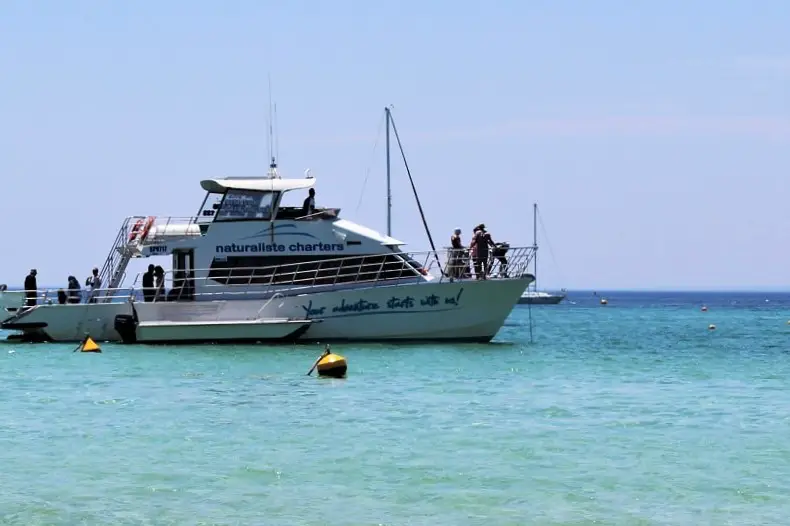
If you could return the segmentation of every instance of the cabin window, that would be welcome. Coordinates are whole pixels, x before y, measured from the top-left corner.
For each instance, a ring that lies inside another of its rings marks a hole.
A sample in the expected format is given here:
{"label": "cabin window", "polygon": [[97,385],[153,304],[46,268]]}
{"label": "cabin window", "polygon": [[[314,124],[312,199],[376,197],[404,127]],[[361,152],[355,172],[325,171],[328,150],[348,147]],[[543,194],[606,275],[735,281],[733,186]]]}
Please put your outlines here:
{"label": "cabin window", "polygon": [[268,284],[277,285],[326,285],[366,281],[389,280],[414,277],[420,274],[412,265],[394,254],[346,257],[339,259],[330,259],[320,256],[289,256],[261,257],[229,256],[225,261],[213,261],[208,278],[220,284],[225,285]]}
{"label": "cabin window", "polygon": [[220,206],[224,194],[220,193],[208,192],[200,208],[196,219],[198,223],[209,223],[214,220],[214,218]]}
{"label": "cabin window", "polygon": [[276,193],[257,191],[232,189],[227,191],[222,201],[215,219],[217,221],[254,220],[267,220],[271,219],[273,207],[275,201]]}

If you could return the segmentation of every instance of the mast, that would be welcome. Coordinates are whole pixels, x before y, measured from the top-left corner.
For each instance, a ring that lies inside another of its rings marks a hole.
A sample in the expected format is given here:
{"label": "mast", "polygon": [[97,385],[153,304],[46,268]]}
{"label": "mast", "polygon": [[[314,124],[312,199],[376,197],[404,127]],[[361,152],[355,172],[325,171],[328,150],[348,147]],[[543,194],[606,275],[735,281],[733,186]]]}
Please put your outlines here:
{"label": "mast", "polygon": [[537,241],[537,203],[533,203],[533,208],[533,260],[535,276],[533,283],[535,292],[537,292],[537,248],[538,250]]}
{"label": "mast", "polygon": [[[438,268],[441,268],[441,263],[438,256],[424,213],[405,154],[402,143],[400,139],[396,124],[392,118],[390,108],[385,108],[388,124],[392,125],[392,130],[396,139],[403,163],[412,188],[413,193],[422,221],[427,236],[432,249],[432,252],[437,262]],[[387,163],[388,209],[388,231],[390,227],[391,211],[390,209],[391,201],[389,169],[389,126],[387,126]]]}
{"label": "mast", "polygon": [[271,78],[270,74],[268,79],[269,97],[268,117],[269,123],[268,151],[271,160],[267,174],[268,178],[271,179],[280,178],[278,172],[276,159],[277,151],[277,145],[275,142],[275,128],[274,121],[276,118],[276,105],[273,106],[272,101]]}
{"label": "mast", "polygon": [[386,123],[385,121],[386,135],[386,176],[387,198],[387,236],[391,237],[391,210],[392,206],[391,183],[390,143],[390,123],[391,121],[390,108],[385,106]]}

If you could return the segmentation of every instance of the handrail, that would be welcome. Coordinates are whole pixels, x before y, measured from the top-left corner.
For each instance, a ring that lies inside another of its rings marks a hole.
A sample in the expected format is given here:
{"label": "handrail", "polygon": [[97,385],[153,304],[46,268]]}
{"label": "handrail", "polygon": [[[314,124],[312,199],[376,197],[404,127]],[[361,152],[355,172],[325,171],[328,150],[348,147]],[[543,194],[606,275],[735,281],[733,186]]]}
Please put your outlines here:
{"label": "handrail", "polygon": [[[264,295],[267,299],[314,290],[327,291],[359,285],[379,287],[405,281],[435,281],[476,279],[465,271],[472,266],[466,249],[450,249],[445,252],[433,251],[412,253],[396,252],[368,255],[354,255],[315,261],[255,267],[195,269],[190,277],[178,269],[166,271],[165,285],[171,284],[170,291],[163,291],[165,298],[157,297],[154,301],[227,298]],[[509,277],[519,277],[527,273],[534,254],[534,247],[510,247],[506,255],[507,261],[506,267],[490,253],[488,279],[501,279]],[[100,302],[128,301],[141,295],[142,289],[139,285],[143,273],[138,273],[130,286],[94,290],[80,289],[82,303],[92,295]],[[56,290],[64,290],[68,295],[68,288],[37,290],[37,297],[45,301],[52,297],[57,302]],[[445,259],[437,264],[436,257]],[[435,269],[436,275],[428,274]]]}
{"label": "handrail", "polygon": [[280,298],[284,298],[284,295],[278,292],[279,293],[276,293],[263,304],[257,312],[256,314],[256,318],[254,319],[261,319],[261,312],[275,299]]}

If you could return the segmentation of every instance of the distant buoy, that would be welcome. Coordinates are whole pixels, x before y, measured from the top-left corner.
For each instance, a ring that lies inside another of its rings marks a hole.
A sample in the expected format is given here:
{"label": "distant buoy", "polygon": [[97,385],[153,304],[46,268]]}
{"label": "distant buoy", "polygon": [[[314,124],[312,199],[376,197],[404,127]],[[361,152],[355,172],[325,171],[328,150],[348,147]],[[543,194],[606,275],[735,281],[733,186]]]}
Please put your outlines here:
{"label": "distant buoy", "polygon": [[602,305],[606,305],[608,304],[608,300],[604,298],[603,297],[600,301],[601,306]]}
{"label": "distant buoy", "polygon": [[707,312],[708,310],[707,306],[702,306],[701,311],[703,312]]}
{"label": "distant buoy", "polygon": [[716,329],[716,325],[712,324],[710,324],[708,328],[710,330],[714,330]]}
{"label": "distant buoy", "polygon": [[89,336],[84,339],[83,341],[77,349],[81,352],[85,352],[102,353],[101,349],[97,343]]}

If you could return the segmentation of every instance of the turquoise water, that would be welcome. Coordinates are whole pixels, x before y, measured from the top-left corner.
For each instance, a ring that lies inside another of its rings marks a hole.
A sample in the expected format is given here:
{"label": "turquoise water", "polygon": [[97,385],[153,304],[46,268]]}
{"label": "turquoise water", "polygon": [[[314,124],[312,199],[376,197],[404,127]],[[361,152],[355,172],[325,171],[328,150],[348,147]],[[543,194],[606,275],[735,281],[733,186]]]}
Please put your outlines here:
{"label": "turquoise water", "polygon": [[304,376],[321,349],[310,347],[129,347],[105,344],[103,354],[72,353],[71,345],[0,345],[0,524],[113,524],[518,525],[786,524],[790,508],[790,295],[608,294],[609,306],[601,307],[590,293],[577,293],[565,305],[533,307],[534,343],[529,342],[530,308],[518,306],[492,346],[336,346],[333,350],[347,357],[351,371],[344,381]]}

